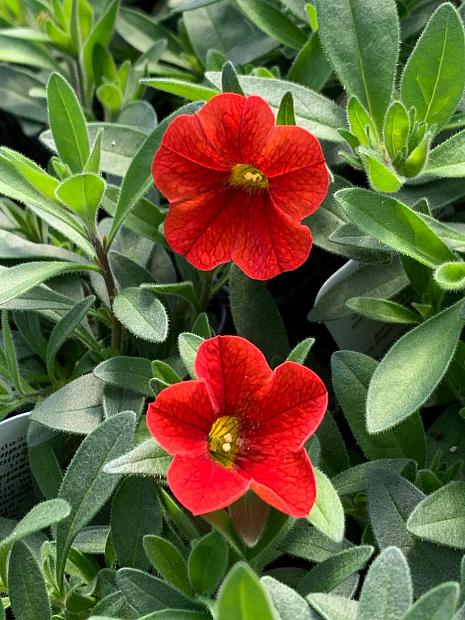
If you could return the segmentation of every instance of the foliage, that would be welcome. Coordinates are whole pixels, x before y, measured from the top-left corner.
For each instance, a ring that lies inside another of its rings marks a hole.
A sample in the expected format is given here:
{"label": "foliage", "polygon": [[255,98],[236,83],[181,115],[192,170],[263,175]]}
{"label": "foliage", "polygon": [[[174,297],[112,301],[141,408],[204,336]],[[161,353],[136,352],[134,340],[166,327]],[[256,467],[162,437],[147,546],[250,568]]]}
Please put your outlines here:
{"label": "foliage", "polygon": [[[27,438],[34,502],[10,518],[0,517],[0,619],[11,613],[19,620],[149,619],[182,620],[340,620],[459,620],[465,617],[465,340],[465,231],[463,220],[465,161],[465,12],[463,3],[423,0],[165,0],[155,3],[113,0],[0,0],[0,233],[0,421],[32,410]],[[280,125],[309,130],[320,140],[332,183],[322,206],[302,222],[312,231],[314,248],[302,269],[267,282],[254,281],[228,262],[204,272],[170,249],[163,227],[170,206],[153,184],[150,165],[171,122],[197,112],[221,92],[262,96]],[[198,380],[195,361],[202,342],[223,333],[236,333],[256,345],[274,370],[286,361],[319,370],[330,392],[330,411],[304,448],[314,464],[317,499],[308,517],[298,520],[269,507],[250,492],[228,508],[194,517],[170,494],[168,472],[172,458],[146,430],[147,402],[182,381]],[[321,282],[348,258],[350,263],[312,303]],[[323,321],[335,336],[337,346],[316,323]],[[13,126],[14,140],[3,134],[3,125]]]}

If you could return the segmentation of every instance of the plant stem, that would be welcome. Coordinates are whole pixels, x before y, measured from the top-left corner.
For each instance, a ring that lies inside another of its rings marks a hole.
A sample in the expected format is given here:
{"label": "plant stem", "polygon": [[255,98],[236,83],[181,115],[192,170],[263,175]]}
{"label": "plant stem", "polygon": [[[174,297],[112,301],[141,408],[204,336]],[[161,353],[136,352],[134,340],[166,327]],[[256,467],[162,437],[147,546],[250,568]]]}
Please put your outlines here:
{"label": "plant stem", "polygon": [[[92,234],[91,240],[97,255],[98,262],[101,269],[111,306],[113,300],[117,293],[117,289],[110,266],[107,253],[104,249],[100,240],[97,234]],[[116,356],[119,352],[121,347],[123,332],[122,324],[112,315],[113,324],[112,329],[112,350]]]}
{"label": "plant stem", "polygon": [[202,285],[200,295],[199,303],[201,311],[206,311],[211,297],[213,280],[215,273],[215,269],[202,273]]}

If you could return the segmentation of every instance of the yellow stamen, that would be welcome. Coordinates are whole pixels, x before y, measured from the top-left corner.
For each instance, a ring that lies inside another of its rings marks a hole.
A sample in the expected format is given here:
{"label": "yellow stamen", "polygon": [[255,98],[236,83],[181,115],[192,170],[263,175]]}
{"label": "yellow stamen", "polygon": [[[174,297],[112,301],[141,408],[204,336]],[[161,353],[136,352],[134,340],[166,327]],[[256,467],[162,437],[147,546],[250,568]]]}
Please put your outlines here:
{"label": "yellow stamen", "polygon": [[215,462],[227,468],[232,468],[238,448],[239,426],[239,419],[233,416],[222,416],[213,423],[208,436],[210,453]]}
{"label": "yellow stamen", "polygon": [[256,190],[260,190],[267,189],[269,185],[268,177],[255,167],[245,164],[237,164],[232,167],[229,183],[232,187]]}

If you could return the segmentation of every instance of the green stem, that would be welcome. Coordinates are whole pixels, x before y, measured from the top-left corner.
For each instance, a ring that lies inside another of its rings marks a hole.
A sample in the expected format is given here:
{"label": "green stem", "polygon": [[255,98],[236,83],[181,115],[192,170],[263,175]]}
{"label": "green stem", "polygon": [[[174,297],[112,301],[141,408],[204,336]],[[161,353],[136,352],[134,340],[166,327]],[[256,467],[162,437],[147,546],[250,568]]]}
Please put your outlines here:
{"label": "green stem", "polygon": [[199,303],[201,312],[207,309],[212,293],[212,286],[213,280],[215,273],[215,269],[202,273],[202,285],[200,295]]}
{"label": "green stem", "polygon": [[[117,289],[110,266],[107,253],[104,249],[100,240],[97,234],[91,235],[91,240],[94,247],[104,280],[111,306],[113,300],[117,293]],[[113,323],[112,328],[112,348],[114,355],[118,355],[121,347],[123,332],[123,328],[120,322],[112,314],[112,319]]]}

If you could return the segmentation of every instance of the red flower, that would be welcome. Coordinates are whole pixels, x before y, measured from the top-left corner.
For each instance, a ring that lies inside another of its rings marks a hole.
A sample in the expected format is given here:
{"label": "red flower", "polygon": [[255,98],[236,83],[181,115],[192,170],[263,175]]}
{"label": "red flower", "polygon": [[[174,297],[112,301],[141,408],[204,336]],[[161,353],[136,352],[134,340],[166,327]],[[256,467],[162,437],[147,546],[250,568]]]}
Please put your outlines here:
{"label": "red flower", "polygon": [[155,183],[171,204],[165,223],[165,236],[171,247],[199,269],[208,270],[231,260],[251,278],[264,280],[298,267],[308,258],[312,243],[311,231],[299,222],[318,208],[327,194],[328,175],[319,141],[304,128],[293,126],[276,126],[271,108],[261,97],[227,93],[215,96],[195,115],[179,115],[168,127],[153,161],[152,171]]}
{"label": "red flower", "polygon": [[149,406],[147,421],[150,432],[168,453],[175,456],[167,473],[168,484],[179,501],[195,515],[211,512],[228,506],[244,494],[250,488],[265,501],[281,511],[295,517],[307,517],[315,500],[316,493],[314,476],[311,463],[303,445],[319,424],[327,407],[327,391],[321,379],[309,369],[289,360],[272,371],[261,352],[247,340],[236,336],[218,336],[202,343],[196,356],[195,369],[198,380],[186,381],[169,386]]}

